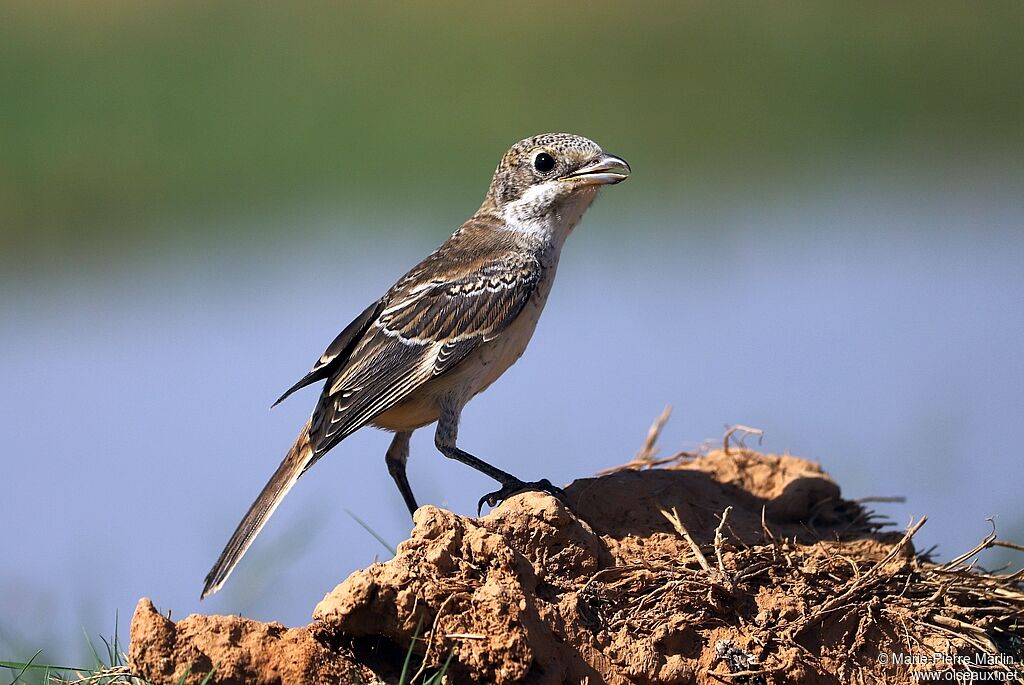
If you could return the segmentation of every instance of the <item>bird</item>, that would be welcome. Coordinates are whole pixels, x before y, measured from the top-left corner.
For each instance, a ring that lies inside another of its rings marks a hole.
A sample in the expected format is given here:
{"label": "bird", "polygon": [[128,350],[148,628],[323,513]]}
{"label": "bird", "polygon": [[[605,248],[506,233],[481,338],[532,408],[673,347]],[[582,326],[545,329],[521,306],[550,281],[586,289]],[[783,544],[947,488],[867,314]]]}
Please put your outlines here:
{"label": "bird", "polygon": [[580,135],[550,132],[516,142],[501,158],[481,206],[454,233],[345,327],[307,373],[277,400],[275,407],[299,389],[326,380],[314,410],[289,451],[245,515],[205,579],[201,600],[220,589],[287,493],[321,457],[352,433],[368,425],[395,433],[384,459],[411,515],[419,508],[405,472],[412,431],[436,422],[435,446],[444,456],[461,462],[496,480],[500,488],[479,498],[477,514],[485,503],[492,508],[514,494],[533,489],[564,497],[562,491],[546,479],[527,483],[458,447],[460,413],[468,401],[491,385],[524,353],[550,292],[563,245],[603,186],[620,183],[632,173],[628,163]]}

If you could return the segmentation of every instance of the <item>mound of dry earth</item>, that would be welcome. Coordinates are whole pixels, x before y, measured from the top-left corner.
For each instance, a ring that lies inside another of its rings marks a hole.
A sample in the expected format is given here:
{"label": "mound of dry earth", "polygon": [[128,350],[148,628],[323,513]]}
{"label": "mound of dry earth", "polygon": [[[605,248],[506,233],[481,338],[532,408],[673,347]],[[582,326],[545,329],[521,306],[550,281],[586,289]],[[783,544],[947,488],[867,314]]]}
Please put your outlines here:
{"label": "mound of dry earth", "polygon": [[[323,598],[307,627],[289,629],[238,617],[192,615],[176,623],[158,613],[149,599],[140,600],[131,627],[130,664],[134,672],[150,681],[198,683],[215,667],[211,683],[395,683],[410,645],[424,675],[448,662],[447,683],[910,683],[912,666],[896,664],[896,655],[968,657],[978,673],[1021,669],[1024,628],[1024,590],[1021,576],[990,576],[969,568],[970,555],[939,566],[915,555],[911,534],[884,532],[861,505],[841,499],[839,487],[812,461],[733,448],[700,456],[684,455],[658,469],[634,468],[575,482],[566,489],[567,503],[537,492],[517,495],[483,518],[467,518],[428,505],[416,512],[414,529],[393,559],[356,572]],[[921,670],[960,669],[965,666],[946,663],[912,667]],[[984,653],[994,657],[988,665],[975,665]]]}

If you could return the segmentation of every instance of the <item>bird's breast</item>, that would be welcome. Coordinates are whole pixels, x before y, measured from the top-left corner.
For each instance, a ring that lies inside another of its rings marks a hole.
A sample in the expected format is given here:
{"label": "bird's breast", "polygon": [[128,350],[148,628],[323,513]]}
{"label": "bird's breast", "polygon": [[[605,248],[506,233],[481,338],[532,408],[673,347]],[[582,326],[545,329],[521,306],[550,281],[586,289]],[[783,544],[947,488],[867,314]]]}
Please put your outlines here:
{"label": "bird's breast", "polygon": [[524,307],[521,313],[502,333],[493,339],[482,344],[472,353],[464,366],[474,376],[469,383],[473,396],[487,388],[521,357],[531,339],[549,295],[556,268],[556,263],[552,263],[545,268],[544,273],[533,295]]}

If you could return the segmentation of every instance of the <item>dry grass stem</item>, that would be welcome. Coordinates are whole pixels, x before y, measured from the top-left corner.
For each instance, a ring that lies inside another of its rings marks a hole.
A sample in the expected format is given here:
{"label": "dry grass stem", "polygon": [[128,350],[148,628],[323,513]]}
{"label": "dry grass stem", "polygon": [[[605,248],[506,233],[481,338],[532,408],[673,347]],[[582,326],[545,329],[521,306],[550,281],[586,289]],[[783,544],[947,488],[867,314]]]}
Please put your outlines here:
{"label": "dry grass stem", "polygon": [[641,448],[631,461],[622,465],[598,471],[597,475],[601,476],[626,470],[644,470],[678,462],[681,458],[697,456],[692,453],[684,451],[677,452],[668,457],[657,459],[656,455],[658,451],[657,444],[660,434],[672,414],[672,406],[668,404],[650,426]]}
{"label": "dry grass stem", "polygon": [[[733,426],[728,426],[722,440],[722,449],[727,454],[731,454],[730,447],[731,443],[738,447],[742,451],[748,450],[744,442],[749,435],[754,435],[758,437],[759,444],[765,432],[761,429],[740,425]],[[740,437],[736,438],[737,434]]]}

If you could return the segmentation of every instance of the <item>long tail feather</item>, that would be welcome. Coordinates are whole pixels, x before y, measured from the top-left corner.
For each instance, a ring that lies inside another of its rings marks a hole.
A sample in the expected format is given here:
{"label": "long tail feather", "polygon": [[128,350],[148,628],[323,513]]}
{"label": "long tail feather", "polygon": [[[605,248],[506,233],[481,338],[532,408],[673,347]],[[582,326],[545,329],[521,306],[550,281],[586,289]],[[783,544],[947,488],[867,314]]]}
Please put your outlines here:
{"label": "long tail feather", "polygon": [[294,444],[241,521],[215,564],[206,577],[201,599],[205,598],[219,590],[282,500],[308,466],[313,456],[313,450],[309,438],[310,423],[307,422]]}

